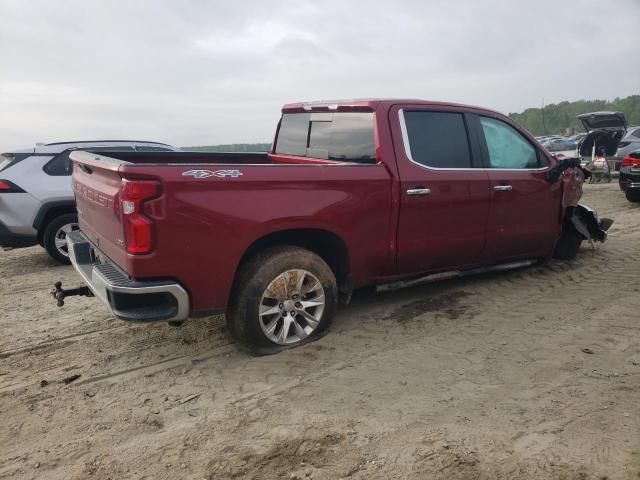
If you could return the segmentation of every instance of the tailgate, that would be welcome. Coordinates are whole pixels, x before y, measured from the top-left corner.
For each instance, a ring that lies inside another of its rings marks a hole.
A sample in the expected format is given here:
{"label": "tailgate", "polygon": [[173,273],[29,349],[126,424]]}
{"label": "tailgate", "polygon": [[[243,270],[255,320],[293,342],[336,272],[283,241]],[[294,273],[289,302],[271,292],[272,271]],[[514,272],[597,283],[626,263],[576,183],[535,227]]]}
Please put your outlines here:
{"label": "tailgate", "polygon": [[124,247],[124,235],[119,213],[119,194],[121,186],[121,178],[118,171],[122,161],[92,153],[80,151],[74,151],[70,156],[74,163],[72,182],[76,200],[80,228],[89,240],[101,251],[120,267],[126,270],[126,253]]}

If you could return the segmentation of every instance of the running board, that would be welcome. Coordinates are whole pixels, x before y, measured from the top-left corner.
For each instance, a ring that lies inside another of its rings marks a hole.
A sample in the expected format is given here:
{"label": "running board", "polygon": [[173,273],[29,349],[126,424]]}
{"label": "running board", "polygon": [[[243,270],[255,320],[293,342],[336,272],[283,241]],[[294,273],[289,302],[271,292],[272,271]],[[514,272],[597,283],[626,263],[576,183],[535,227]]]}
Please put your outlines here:
{"label": "running board", "polygon": [[538,260],[526,260],[521,261],[496,265],[461,271],[450,271],[432,274],[409,280],[404,280],[378,285],[376,287],[376,292],[392,291],[417,285],[435,282],[448,279],[464,277],[466,276],[499,271],[505,271],[529,266],[538,262]]}

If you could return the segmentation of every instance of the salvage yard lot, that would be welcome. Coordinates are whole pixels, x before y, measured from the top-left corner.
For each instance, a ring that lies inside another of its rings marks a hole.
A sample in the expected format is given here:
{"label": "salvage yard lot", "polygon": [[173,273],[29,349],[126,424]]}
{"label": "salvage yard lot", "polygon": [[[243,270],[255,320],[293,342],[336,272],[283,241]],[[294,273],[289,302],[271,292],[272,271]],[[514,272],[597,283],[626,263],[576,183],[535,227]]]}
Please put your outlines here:
{"label": "salvage yard lot", "polygon": [[423,479],[560,478],[568,479],[639,478],[640,466],[640,206],[627,202],[615,184],[585,185],[584,202],[616,220],[609,241],[592,254],[587,244],[574,262],[552,262],[519,271],[461,279],[382,294],[358,291],[351,306],[341,311],[328,335],[313,344],[269,357],[251,358],[227,339],[221,318],[191,320],[182,328],[158,325],[129,325],[113,319],[96,299],[72,298],[59,310],[47,291],[58,278],[68,287],[79,283],[71,267],[57,267],[40,247],[0,253],[0,478],[82,479],[87,478],[204,478]]}

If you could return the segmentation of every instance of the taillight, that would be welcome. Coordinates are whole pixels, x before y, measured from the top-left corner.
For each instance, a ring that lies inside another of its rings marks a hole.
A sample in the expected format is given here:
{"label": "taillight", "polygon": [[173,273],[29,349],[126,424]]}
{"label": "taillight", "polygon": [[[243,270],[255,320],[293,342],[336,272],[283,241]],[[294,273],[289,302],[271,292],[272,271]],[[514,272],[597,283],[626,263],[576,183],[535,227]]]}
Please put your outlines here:
{"label": "taillight", "polygon": [[16,185],[12,182],[8,180],[0,180],[0,193],[24,193],[25,191],[21,188]]}
{"label": "taillight", "polygon": [[629,167],[640,166],[640,158],[634,157],[630,156],[632,155],[628,155],[623,158],[621,166],[624,167]]}
{"label": "taillight", "polygon": [[160,195],[160,182],[149,180],[123,180],[120,194],[121,206],[121,216],[124,229],[125,241],[126,249],[128,253],[137,254],[143,254],[150,253],[153,248],[153,221],[143,213],[143,203]]}

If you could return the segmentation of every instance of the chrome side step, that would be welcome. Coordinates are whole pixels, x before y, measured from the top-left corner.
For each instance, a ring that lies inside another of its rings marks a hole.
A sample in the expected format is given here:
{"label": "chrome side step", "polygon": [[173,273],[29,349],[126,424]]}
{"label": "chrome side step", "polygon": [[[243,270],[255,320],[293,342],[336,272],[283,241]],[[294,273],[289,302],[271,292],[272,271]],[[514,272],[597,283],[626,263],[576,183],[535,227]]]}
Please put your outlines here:
{"label": "chrome side step", "polygon": [[432,274],[408,280],[404,280],[387,283],[376,286],[376,292],[392,291],[417,285],[435,282],[448,279],[462,277],[479,274],[498,271],[505,271],[529,266],[538,262],[538,260],[525,260],[521,261],[508,263],[477,268],[476,269],[460,271],[456,270]]}

